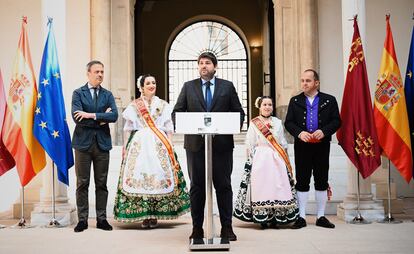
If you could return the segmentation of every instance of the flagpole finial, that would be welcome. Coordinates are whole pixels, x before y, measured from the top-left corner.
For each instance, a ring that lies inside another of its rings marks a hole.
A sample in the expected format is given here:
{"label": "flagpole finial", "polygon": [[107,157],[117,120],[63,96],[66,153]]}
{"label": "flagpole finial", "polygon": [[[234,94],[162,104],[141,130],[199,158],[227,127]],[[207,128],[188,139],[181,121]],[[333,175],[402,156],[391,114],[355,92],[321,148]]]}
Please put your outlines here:
{"label": "flagpole finial", "polygon": [[48,25],[52,24],[53,20],[53,18],[48,16],[48,20],[47,25]]}
{"label": "flagpole finial", "polygon": [[356,13],[353,17],[348,19],[348,21],[355,21],[357,17],[357,15]]}
{"label": "flagpole finial", "polygon": [[414,20],[414,11],[412,15],[412,20]]}
{"label": "flagpole finial", "polygon": [[386,21],[389,21],[390,17],[390,13],[387,13],[386,16]]}
{"label": "flagpole finial", "polygon": [[22,16],[22,21],[27,24],[27,16]]}

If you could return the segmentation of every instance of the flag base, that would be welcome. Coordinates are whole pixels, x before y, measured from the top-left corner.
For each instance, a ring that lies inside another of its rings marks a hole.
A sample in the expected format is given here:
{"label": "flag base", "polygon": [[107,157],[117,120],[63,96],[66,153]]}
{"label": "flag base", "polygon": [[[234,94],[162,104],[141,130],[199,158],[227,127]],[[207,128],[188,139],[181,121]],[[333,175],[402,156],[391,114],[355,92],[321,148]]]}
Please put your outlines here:
{"label": "flag base", "polygon": [[47,228],[63,228],[67,226],[65,225],[63,225],[58,221],[54,218],[53,218],[46,227]]}
{"label": "flag base", "polygon": [[12,229],[25,229],[32,228],[35,227],[27,223],[25,219],[23,218],[21,218],[18,223],[10,227]]}
{"label": "flag base", "polygon": [[403,222],[401,220],[397,220],[393,217],[391,216],[393,215],[387,215],[383,220],[379,220],[378,223],[389,224],[399,224]]}
{"label": "flag base", "polygon": [[372,222],[366,220],[362,217],[360,213],[358,213],[358,215],[354,217],[354,219],[353,220],[349,222],[349,224],[362,225],[367,224],[371,224]]}

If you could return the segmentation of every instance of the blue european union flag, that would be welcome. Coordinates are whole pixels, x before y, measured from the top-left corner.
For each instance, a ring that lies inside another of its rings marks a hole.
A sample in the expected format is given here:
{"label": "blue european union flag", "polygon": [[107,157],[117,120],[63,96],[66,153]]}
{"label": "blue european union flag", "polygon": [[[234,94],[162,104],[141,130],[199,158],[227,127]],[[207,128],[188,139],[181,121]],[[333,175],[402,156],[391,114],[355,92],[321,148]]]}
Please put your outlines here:
{"label": "blue european union flag", "polygon": [[[411,142],[411,148],[413,160],[414,162],[414,152],[413,148],[414,140],[414,78],[413,74],[414,60],[414,26],[413,28],[411,41],[409,55],[407,66],[407,69],[405,79],[405,91],[407,110],[409,122]],[[414,174],[414,170],[413,168],[413,172]],[[413,177],[414,179],[414,175],[413,173]]]}
{"label": "blue european union flag", "polygon": [[69,186],[68,169],[74,165],[73,154],[71,146],[71,140],[66,118],[64,99],[63,97],[61,77],[56,46],[52,25],[52,19],[49,18],[48,26],[49,30],[43,54],[39,79],[38,98],[35,112],[33,132],[35,136],[56,165],[57,164],[58,180]]}

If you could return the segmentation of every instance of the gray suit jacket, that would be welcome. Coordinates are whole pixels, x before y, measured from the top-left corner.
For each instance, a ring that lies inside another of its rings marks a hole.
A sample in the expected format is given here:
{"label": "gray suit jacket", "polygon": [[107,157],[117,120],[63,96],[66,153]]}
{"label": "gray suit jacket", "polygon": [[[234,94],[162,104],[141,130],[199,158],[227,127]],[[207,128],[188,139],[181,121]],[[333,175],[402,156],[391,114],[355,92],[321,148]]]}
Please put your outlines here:
{"label": "gray suit jacket", "polygon": [[[211,112],[240,112],[240,126],[242,126],[245,116],[245,114],[240,103],[236,90],[232,82],[223,79],[215,78],[215,84],[214,93],[212,101]],[[202,82],[200,78],[186,82],[183,86],[173,111],[173,119],[175,124],[175,112],[206,112],[206,105],[202,91]],[[234,147],[233,135],[218,135],[213,138],[213,150],[217,151],[221,151],[233,149]],[[195,152],[199,151],[204,146],[204,140],[201,135],[185,135],[184,140],[184,148],[190,151]]]}
{"label": "gray suit jacket", "polygon": [[[99,148],[104,151],[108,151],[112,149],[110,131],[108,123],[111,122],[116,122],[118,117],[118,113],[114,98],[111,92],[101,86],[99,90],[97,106],[97,110],[95,112],[92,96],[87,84],[73,91],[72,102],[72,107],[71,111],[73,120],[76,124],[72,140],[72,147],[77,150],[84,151],[88,150],[93,141],[93,138],[96,134],[96,138]],[[77,121],[74,117],[74,112],[79,110],[90,113],[96,113],[96,120],[92,119],[84,119],[81,121]],[[105,112],[107,108],[111,108],[113,112],[105,113]]]}

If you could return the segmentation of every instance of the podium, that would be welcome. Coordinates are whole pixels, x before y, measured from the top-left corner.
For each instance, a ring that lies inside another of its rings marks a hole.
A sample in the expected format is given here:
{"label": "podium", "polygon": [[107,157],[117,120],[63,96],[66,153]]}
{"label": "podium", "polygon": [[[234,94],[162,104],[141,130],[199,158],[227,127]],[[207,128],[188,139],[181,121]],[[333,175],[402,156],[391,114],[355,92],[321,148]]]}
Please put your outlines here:
{"label": "podium", "polygon": [[213,207],[212,184],[213,175],[212,174],[212,139],[214,135],[231,134],[236,134],[240,132],[240,113],[226,112],[186,112],[180,113],[176,112],[176,133],[187,134],[194,134],[203,135],[205,140],[205,160],[206,202],[207,213],[205,215],[205,238],[200,241],[190,241],[189,249],[192,251],[213,250],[230,250],[230,245],[228,239],[222,239],[214,235]]}

